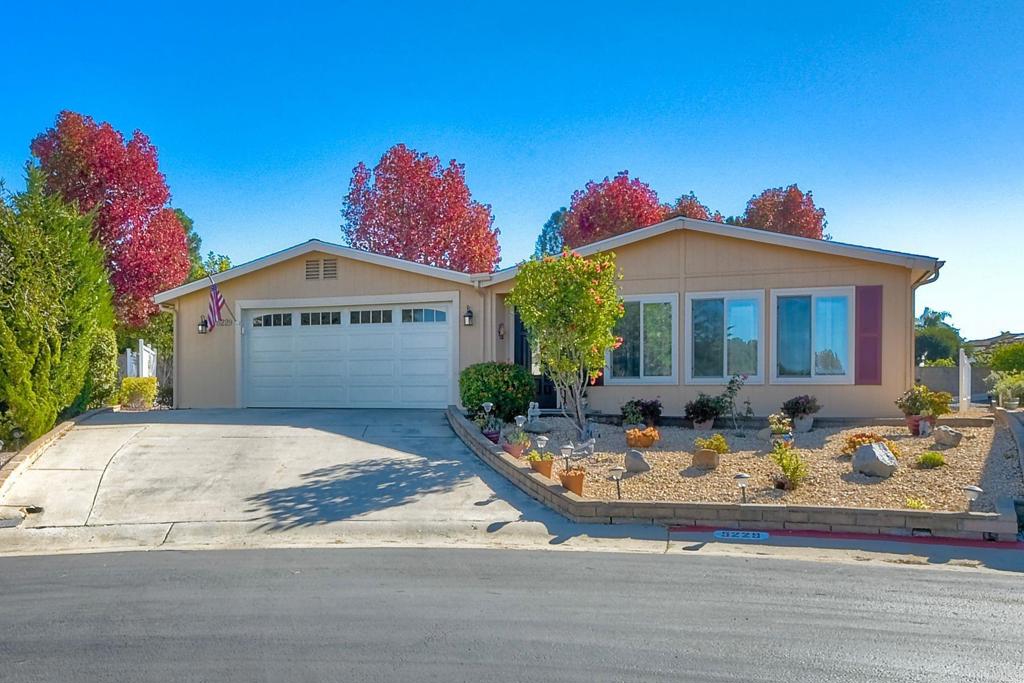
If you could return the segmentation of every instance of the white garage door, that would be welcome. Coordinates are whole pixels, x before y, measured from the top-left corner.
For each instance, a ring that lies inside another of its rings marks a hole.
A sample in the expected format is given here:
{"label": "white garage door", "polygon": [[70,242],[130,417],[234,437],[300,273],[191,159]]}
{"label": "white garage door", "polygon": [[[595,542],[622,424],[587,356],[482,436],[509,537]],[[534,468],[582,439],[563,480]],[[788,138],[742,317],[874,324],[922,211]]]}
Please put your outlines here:
{"label": "white garage door", "polygon": [[417,304],[248,310],[244,316],[243,355],[243,388],[246,407],[340,407],[443,408],[450,402],[452,339],[456,327],[448,304]]}

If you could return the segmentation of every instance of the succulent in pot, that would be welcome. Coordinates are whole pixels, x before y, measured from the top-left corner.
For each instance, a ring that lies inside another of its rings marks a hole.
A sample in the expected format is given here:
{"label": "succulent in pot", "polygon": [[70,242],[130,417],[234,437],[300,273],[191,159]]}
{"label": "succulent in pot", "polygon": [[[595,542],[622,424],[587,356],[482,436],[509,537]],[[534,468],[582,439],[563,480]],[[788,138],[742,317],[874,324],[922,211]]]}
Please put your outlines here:
{"label": "succulent in pot", "polygon": [[794,431],[798,433],[809,432],[813,427],[814,415],[822,409],[815,396],[809,395],[799,395],[784,402],[781,407],[781,412],[789,417],[792,421]]}
{"label": "succulent in pot", "polygon": [[952,396],[949,392],[933,391],[924,385],[916,385],[903,393],[895,402],[896,406],[903,412],[907,426],[913,436],[917,436],[921,434],[920,422],[927,421],[933,427],[938,417],[951,412],[950,404],[952,400]]}
{"label": "succulent in pot", "polygon": [[521,457],[526,448],[530,447],[530,436],[519,427],[514,427],[507,432],[505,436],[506,443],[502,445],[504,451],[517,458]]}
{"label": "succulent in pot", "polygon": [[713,397],[701,392],[697,398],[685,404],[685,417],[693,423],[695,429],[706,431],[713,429],[714,420],[723,413],[724,408],[720,397]]}

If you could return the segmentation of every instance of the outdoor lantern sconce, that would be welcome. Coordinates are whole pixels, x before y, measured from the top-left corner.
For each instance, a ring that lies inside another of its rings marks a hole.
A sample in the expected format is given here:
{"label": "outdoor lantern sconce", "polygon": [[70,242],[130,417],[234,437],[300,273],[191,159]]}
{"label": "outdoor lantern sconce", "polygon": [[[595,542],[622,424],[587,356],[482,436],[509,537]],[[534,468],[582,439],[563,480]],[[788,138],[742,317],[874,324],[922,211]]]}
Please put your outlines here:
{"label": "outdoor lantern sconce", "polygon": [[498,340],[504,340],[506,333],[506,328],[504,323],[499,323],[497,330]]}
{"label": "outdoor lantern sconce", "polygon": [[197,333],[201,335],[207,334],[209,330],[209,324],[206,317],[202,316],[201,320],[197,325]]}
{"label": "outdoor lantern sconce", "polygon": [[473,321],[474,315],[470,307],[467,305],[465,313],[463,317],[464,325],[467,326],[473,326]]}
{"label": "outdoor lantern sconce", "polygon": [[610,478],[616,483],[617,496],[620,501],[622,499],[621,484],[623,476],[626,471],[626,468],[621,466],[617,466],[610,469]]}
{"label": "outdoor lantern sconce", "polygon": [[750,476],[748,473],[740,472],[733,476],[742,494],[742,502],[747,504],[746,490]]}

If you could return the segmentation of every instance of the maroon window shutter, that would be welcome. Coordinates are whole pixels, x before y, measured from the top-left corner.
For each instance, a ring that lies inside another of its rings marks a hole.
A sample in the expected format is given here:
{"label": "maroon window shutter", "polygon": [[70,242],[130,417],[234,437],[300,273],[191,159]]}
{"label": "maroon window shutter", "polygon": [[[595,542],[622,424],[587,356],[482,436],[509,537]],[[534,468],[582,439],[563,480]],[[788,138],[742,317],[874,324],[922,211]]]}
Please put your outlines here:
{"label": "maroon window shutter", "polygon": [[880,284],[873,286],[856,286],[855,352],[855,383],[859,385],[882,385],[882,298],[883,288]]}

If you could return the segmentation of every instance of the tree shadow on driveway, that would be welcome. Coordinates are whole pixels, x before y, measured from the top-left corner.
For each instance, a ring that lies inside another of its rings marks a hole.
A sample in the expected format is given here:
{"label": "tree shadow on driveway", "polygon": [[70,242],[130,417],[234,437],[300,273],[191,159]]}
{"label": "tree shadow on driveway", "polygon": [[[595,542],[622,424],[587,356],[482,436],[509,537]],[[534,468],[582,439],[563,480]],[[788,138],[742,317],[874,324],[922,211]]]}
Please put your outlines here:
{"label": "tree shadow on driveway", "polygon": [[316,469],[301,475],[302,484],[271,490],[250,497],[245,500],[255,505],[247,512],[260,513],[270,518],[260,529],[280,531],[350,519],[369,513],[405,505],[431,494],[447,492],[467,483],[475,475],[458,460],[430,460],[423,458],[385,458],[360,461]]}

